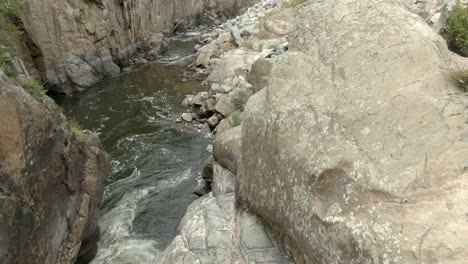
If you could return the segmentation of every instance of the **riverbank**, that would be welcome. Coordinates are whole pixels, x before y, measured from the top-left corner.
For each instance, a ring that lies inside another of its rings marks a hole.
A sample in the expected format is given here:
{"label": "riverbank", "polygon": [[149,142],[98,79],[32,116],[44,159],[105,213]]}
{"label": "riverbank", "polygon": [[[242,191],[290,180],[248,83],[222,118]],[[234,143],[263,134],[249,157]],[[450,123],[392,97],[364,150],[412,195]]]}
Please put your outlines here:
{"label": "riverbank", "polygon": [[[189,67],[193,70],[206,76],[204,82],[207,91],[187,95],[181,105],[191,110],[182,114],[177,121],[192,125],[205,133],[213,133],[215,138],[213,149],[213,156],[208,159],[203,170],[203,180],[195,190],[201,197],[190,205],[178,228],[178,235],[155,263],[195,263],[199,261],[214,263],[294,263],[284,246],[263,220],[248,210],[237,208],[235,191],[238,184],[241,145],[240,134],[242,130],[242,112],[249,97],[262,88],[262,69],[254,69],[254,63],[271,61],[288,50],[287,27],[283,19],[280,24],[270,24],[270,29],[261,28],[262,18],[282,7],[281,1],[260,1],[241,15],[226,22],[201,36],[194,62]],[[280,27],[284,30],[277,32]]]}

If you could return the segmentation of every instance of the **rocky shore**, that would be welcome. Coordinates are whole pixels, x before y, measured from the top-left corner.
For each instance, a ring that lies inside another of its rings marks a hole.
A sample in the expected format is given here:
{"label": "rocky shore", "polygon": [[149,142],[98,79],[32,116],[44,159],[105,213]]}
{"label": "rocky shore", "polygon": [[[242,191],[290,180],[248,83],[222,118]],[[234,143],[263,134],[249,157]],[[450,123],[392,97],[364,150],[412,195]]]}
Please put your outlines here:
{"label": "rocky shore", "polygon": [[219,134],[232,127],[238,126],[241,122],[243,108],[250,96],[262,89],[265,82],[261,73],[266,76],[273,60],[288,49],[288,41],[287,36],[291,27],[289,19],[285,16],[281,19],[272,21],[265,19],[265,15],[277,13],[282,7],[282,1],[272,0],[268,1],[261,1],[249,8],[242,14],[202,34],[198,39],[199,45],[196,46],[197,54],[192,57],[193,61],[188,67],[199,76],[205,76],[204,84],[209,87],[208,91],[187,95],[182,105],[191,111],[182,114],[177,122],[192,123],[203,132]]}

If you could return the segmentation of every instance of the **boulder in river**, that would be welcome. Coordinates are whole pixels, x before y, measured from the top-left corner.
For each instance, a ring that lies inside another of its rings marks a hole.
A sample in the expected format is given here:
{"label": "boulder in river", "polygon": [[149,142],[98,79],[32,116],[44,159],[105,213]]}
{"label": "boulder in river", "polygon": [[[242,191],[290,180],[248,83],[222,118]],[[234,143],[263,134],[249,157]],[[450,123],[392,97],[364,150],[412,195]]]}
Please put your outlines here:
{"label": "boulder in river", "polygon": [[181,115],[181,119],[184,121],[190,123],[191,121],[192,123],[193,117],[192,113],[184,113]]}

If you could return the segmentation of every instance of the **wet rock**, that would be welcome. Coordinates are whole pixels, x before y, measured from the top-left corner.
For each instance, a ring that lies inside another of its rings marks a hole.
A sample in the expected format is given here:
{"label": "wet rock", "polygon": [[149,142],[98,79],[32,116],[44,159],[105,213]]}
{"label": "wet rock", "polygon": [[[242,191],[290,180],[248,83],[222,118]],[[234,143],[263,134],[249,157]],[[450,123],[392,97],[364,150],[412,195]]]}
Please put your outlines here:
{"label": "wet rock", "polygon": [[192,95],[186,95],[186,98],[182,101],[181,106],[184,107],[188,107],[193,105],[193,100],[194,96]]}
{"label": "wet rock", "polygon": [[181,115],[181,119],[184,121],[189,123],[192,122],[193,118],[192,113],[184,113]]}
{"label": "wet rock", "polygon": [[186,56],[178,60],[168,63],[169,66],[186,67],[192,64],[197,58],[197,54],[192,54],[187,56]]}
{"label": "wet rock", "polygon": [[204,123],[200,129],[202,133],[211,133],[211,129],[208,123]]}
{"label": "wet rock", "polygon": [[148,61],[146,59],[142,58],[138,59],[136,59],[135,62],[135,64],[139,65],[143,65],[148,63]]}

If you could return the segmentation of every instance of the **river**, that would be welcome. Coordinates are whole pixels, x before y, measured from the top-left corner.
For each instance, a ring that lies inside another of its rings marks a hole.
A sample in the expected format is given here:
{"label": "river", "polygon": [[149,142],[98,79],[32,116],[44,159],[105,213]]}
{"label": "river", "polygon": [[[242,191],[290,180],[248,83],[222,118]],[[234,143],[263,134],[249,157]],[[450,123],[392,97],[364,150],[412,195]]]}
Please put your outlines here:
{"label": "river", "polygon": [[[105,80],[80,95],[54,97],[55,101],[62,106],[67,117],[74,119],[85,128],[99,133],[104,149],[109,153],[111,160],[111,177],[107,183],[103,201],[99,223],[101,230],[98,253],[92,264],[152,263],[175,236],[177,227],[188,205],[198,197],[193,192],[205,160],[210,154],[211,139],[205,135],[182,125],[173,123],[175,119],[182,110],[180,103],[186,94],[204,90],[199,81],[188,79],[184,74],[184,68],[155,63],[143,66],[140,69]],[[164,60],[170,60],[190,54],[195,43],[186,38],[171,41],[169,50],[166,54]]]}

